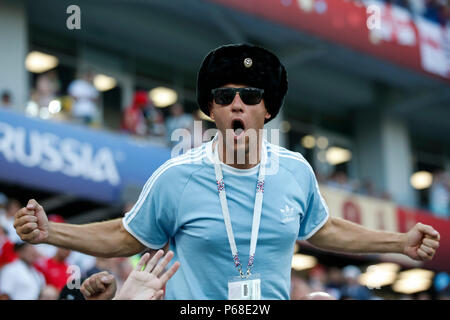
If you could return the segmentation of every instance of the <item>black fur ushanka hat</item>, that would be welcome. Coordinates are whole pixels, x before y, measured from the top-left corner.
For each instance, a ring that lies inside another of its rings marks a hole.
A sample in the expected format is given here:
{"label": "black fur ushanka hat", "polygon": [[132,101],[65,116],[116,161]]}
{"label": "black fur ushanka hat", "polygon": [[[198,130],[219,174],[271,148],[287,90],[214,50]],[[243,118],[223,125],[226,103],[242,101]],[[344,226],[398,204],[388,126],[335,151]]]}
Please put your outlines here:
{"label": "black fur ushanka hat", "polygon": [[222,86],[231,83],[250,86],[264,89],[264,100],[266,108],[271,115],[271,117],[267,122],[276,117],[283,103],[288,88],[287,73],[284,67],[276,56],[264,48],[246,44],[234,44],[222,46],[210,52],[204,59],[197,76],[197,101],[200,108],[206,115],[210,115],[210,110],[208,105],[212,98],[211,90]]}

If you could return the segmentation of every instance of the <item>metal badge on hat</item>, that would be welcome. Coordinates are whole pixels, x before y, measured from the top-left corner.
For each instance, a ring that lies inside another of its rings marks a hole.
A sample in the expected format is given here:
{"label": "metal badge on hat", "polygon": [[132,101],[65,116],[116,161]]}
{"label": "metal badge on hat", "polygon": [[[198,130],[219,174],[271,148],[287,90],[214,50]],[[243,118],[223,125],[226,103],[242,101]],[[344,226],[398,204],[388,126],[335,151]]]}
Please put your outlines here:
{"label": "metal badge on hat", "polygon": [[247,68],[250,68],[251,67],[253,63],[251,58],[245,58],[243,64],[244,62],[244,66]]}

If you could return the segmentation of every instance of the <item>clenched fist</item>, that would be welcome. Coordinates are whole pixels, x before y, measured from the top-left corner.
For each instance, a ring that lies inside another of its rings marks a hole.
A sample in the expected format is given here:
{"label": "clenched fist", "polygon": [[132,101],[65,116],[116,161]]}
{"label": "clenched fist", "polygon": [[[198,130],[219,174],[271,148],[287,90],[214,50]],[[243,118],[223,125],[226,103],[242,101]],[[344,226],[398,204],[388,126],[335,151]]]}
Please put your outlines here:
{"label": "clenched fist", "polygon": [[49,224],[48,219],[44,210],[42,206],[35,200],[31,198],[28,202],[27,206],[23,208],[16,212],[14,226],[17,233],[23,241],[33,244],[43,243],[47,240],[49,233]]}
{"label": "clenched fist", "polygon": [[91,276],[82,283],[80,290],[86,300],[109,300],[113,298],[116,292],[117,287],[116,282],[114,276],[106,271],[102,271]]}
{"label": "clenched fist", "polygon": [[406,242],[404,248],[404,253],[411,258],[415,260],[424,261],[428,261],[432,259],[436,251],[439,246],[440,238],[440,234],[432,227],[421,223],[417,223],[406,235]]}

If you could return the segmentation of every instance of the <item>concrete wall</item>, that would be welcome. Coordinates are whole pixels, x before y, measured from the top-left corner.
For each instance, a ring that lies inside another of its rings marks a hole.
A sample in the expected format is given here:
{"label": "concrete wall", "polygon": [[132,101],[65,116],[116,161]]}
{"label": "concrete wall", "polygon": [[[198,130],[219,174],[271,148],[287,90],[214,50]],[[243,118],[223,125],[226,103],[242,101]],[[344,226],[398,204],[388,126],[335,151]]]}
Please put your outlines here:
{"label": "concrete wall", "polygon": [[29,97],[29,93],[28,74],[24,66],[26,55],[28,52],[27,19],[25,7],[23,1],[12,1],[6,0],[0,2],[0,92],[7,90],[11,92],[12,96],[12,102],[15,109],[23,110]]}

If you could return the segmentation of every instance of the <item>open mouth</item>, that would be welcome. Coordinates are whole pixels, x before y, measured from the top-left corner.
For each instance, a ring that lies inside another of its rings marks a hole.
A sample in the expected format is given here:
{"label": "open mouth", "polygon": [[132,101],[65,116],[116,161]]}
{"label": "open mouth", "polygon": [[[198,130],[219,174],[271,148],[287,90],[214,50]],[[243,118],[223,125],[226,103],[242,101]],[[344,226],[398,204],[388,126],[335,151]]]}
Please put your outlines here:
{"label": "open mouth", "polygon": [[244,132],[245,128],[244,124],[242,120],[236,119],[237,120],[233,120],[232,124],[232,128],[236,139],[240,138],[241,136]]}

